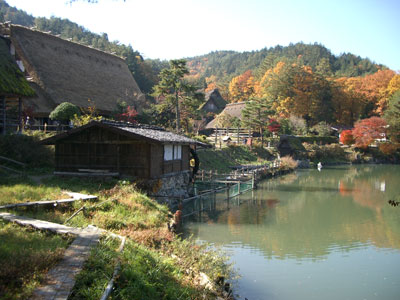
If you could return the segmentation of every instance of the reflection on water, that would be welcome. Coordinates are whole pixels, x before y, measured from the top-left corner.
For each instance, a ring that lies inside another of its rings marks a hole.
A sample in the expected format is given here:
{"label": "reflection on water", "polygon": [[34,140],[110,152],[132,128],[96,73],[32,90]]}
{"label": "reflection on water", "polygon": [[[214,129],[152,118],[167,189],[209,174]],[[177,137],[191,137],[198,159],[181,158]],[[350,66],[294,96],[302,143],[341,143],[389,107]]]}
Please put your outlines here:
{"label": "reflection on water", "polygon": [[[320,172],[313,170],[300,171],[281,178],[266,181],[259,185],[258,189],[227,201],[223,193],[203,203],[203,207],[209,208],[200,215],[193,217],[185,228],[200,239],[221,245],[231,254],[243,277],[239,281],[238,293],[250,299],[400,299],[400,208],[389,206],[388,199],[395,199],[400,196],[400,166],[347,166],[345,167],[325,168]],[[293,295],[287,290],[293,288]]]}

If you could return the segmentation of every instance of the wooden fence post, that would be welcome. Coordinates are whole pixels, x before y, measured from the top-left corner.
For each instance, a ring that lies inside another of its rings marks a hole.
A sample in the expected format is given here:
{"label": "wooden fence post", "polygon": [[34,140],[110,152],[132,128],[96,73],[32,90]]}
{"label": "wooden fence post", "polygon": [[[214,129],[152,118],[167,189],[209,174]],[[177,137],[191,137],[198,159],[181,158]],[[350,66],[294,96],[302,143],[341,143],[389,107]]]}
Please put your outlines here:
{"label": "wooden fence post", "polygon": [[217,146],[218,134],[218,128],[215,128],[215,140],[214,147],[216,150]]}

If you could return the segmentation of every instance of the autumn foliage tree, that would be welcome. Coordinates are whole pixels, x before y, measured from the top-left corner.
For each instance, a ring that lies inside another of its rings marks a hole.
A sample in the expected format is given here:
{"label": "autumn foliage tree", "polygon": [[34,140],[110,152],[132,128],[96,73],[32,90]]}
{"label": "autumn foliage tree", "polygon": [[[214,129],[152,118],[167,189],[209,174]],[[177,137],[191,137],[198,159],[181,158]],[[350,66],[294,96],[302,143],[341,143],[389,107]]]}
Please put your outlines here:
{"label": "autumn foliage tree", "polygon": [[331,92],[330,83],[321,75],[313,72],[309,66],[305,66],[298,62],[294,63],[282,62],[278,62],[274,68],[267,70],[260,82],[258,90],[259,96],[264,97],[273,103],[273,107],[279,115],[288,117],[292,115],[304,118],[312,124],[315,124],[321,121],[331,121],[332,113]]}
{"label": "autumn foliage tree", "polygon": [[387,124],[385,120],[381,118],[377,117],[372,117],[370,118],[361,120],[356,123],[352,133],[354,137],[355,141],[355,146],[361,148],[366,148],[377,139],[380,139],[384,137],[387,129]]}
{"label": "autumn foliage tree", "polygon": [[134,107],[130,106],[127,106],[125,111],[121,113],[116,116],[117,120],[120,121],[134,123],[138,122],[135,119],[138,114]]}
{"label": "autumn foliage tree", "polygon": [[248,70],[242,74],[233,78],[230,83],[229,85],[229,89],[230,97],[231,102],[243,102],[247,101],[254,95],[255,89],[255,80],[251,70]]}
{"label": "autumn foliage tree", "polygon": [[352,130],[343,130],[340,135],[339,141],[343,144],[346,145],[350,145],[354,143],[354,138],[352,132]]}
{"label": "autumn foliage tree", "polygon": [[277,120],[273,118],[270,118],[268,122],[269,123],[267,127],[269,132],[273,133],[277,133],[280,130],[281,126]]}

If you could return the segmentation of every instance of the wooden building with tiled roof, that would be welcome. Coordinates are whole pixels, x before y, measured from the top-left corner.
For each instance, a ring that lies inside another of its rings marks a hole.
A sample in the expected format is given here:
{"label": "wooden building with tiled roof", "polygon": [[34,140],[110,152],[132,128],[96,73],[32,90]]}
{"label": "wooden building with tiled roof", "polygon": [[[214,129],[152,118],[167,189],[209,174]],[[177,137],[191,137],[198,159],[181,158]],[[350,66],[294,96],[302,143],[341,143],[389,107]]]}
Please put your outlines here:
{"label": "wooden building with tiled roof", "polygon": [[107,121],[93,121],[88,124],[57,135],[42,141],[43,144],[55,145],[55,171],[61,174],[68,174],[77,175],[89,172],[109,173],[118,176],[128,176],[146,179],[152,179],[184,172],[188,173],[190,169],[189,163],[190,157],[190,147],[194,148],[198,145],[205,145],[197,141],[171,132],[158,127],[146,125],[136,125],[128,123]]}

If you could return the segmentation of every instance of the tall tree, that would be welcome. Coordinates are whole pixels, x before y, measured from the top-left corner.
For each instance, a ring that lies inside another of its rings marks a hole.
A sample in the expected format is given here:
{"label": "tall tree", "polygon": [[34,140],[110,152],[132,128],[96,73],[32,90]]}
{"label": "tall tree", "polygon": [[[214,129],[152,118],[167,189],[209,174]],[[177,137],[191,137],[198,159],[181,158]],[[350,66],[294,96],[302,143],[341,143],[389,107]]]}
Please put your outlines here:
{"label": "tall tree", "polygon": [[159,77],[159,83],[153,87],[153,91],[152,95],[157,98],[160,102],[164,102],[164,105],[168,105],[172,104],[175,110],[176,131],[179,132],[181,129],[180,104],[184,99],[187,103],[191,99],[196,100],[195,94],[196,88],[192,85],[185,81],[184,76],[189,73],[189,72],[186,66],[186,60],[182,59],[176,60],[170,60],[170,68],[161,70]]}
{"label": "tall tree", "polygon": [[229,85],[229,89],[230,97],[231,102],[244,102],[249,100],[249,98],[253,96],[255,89],[254,85],[255,81],[255,80],[252,74],[252,71],[248,70],[242,74],[233,78],[230,83]]}
{"label": "tall tree", "polygon": [[271,104],[264,98],[257,97],[253,97],[247,102],[245,107],[242,112],[242,122],[245,127],[250,128],[260,133],[262,142],[263,144],[263,138],[264,130],[268,127],[269,123],[269,119],[273,112],[271,108]]}
{"label": "tall tree", "polygon": [[385,120],[381,118],[377,117],[372,117],[370,118],[361,120],[356,123],[352,133],[354,137],[355,141],[355,146],[361,148],[366,148],[377,139],[382,139],[385,135],[387,128],[387,124]]}
{"label": "tall tree", "polygon": [[397,142],[400,142],[400,90],[396,91],[391,97],[388,102],[388,107],[386,111],[385,110],[384,118],[387,122],[390,125],[388,129],[391,139]]}

